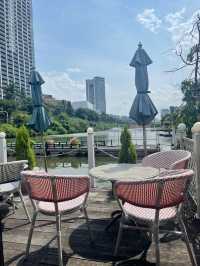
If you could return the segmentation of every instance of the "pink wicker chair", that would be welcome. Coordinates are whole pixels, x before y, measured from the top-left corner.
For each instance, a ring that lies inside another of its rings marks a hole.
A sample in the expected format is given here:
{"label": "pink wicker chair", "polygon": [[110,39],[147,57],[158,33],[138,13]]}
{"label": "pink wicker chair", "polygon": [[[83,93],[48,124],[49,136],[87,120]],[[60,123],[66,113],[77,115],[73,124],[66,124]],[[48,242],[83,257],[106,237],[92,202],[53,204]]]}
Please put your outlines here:
{"label": "pink wicker chair", "polygon": [[162,168],[170,170],[177,169],[186,169],[190,158],[191,158],[191,154],[189,151],[181,150],[169,150],[171,151],[166,151],[154,153],[143,158],[142,163],[143,166],[149,166],[154,167],[159,169]]}
{"label": "pink wicker chair", "polygon": [[[145,230],[149,232],[150,241],[153,238],[155,242],[156,260],[156,265],[160,266],[159,236],[159,232],[170,232],[166,230],[160,230],[159,226],[170,220],[178,219],[185,241],[192,264],[193,265],[197,265],[191,248],[184,223],[181,216],[181,205],[184,200],[193,175],[193,170],[172,170],[158,178],[150,179],[146,181],[118,182],[115,185],[114,191],[119,204],[123,213],[121,220],[114,253],[115,257],[117,255],[123,228],[131,227],[135,229]],[[135,222],[136,226],[127,225],[125,222],[127,218]]]}
{"label": "pink wicker chair", "polygon": [[86,202],[90,188],[90,184],[89,177],[85,176],[52,176],[45,173],[29,171],[23,171],[22,175],[34,209],[34,212],[31,226],[28,238],[28,241],[26,251],[26,258],[29,254],[30,246],[36,218],[39,213],[52,216],[56,216],[56,224],[57,236],[59,259],[59,266],[63,266],[62,248],[61,239],[61,215],[72,213],[76,211],[83,211],[86,222],[88,227],[90,240],[92,241],[91,233],[88,221],[88,217],[86,209]]}

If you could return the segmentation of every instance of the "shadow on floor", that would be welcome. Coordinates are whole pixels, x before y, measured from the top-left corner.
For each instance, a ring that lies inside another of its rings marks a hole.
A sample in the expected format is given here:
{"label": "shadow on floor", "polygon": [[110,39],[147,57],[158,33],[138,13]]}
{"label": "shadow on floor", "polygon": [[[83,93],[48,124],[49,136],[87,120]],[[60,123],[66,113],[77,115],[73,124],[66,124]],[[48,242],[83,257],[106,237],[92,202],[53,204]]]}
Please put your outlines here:
{"label": "shadow on floor", "polygon": [[[141,232],[128,229],[124,230],[122,239],[118,253],[118,257],[114,257],[113,254],[114,249],[118,230],[118,222],[108,231],[104,230],[110,219],[95,219],[90,222],[94,244],[89,241],[88,231],[85,223],[74,229],[72,233],[69,238],[69,240],[65,238],[64,233],[62,236],[63,240],[69,242],[70,253],[64,251],[69,243],[63,244],[63,255],[64,265],[67,264],[71,257],[87,260],[90,266],[90,261],[107,262],[112,262],[114,266],[114,265],[127,266],[131,265],[136,266],[151,266],[156,264],[149,263],[143,260],[137,259],[132,259],[136,256],[139,256],[149,245],[149,243]],[[19,254],[22,256],[14,259],[18,261],[17,266],[44,265],[58,265],[57,248],[51,247],[50,243],[56,238],[54,238],[45,246],[37,251],[31,252],[26,260],[24,260],[24,254]],[[12,261],[5,266],[11,265]]]}
{"label": "shadow on floor", "polygon": [[[24,253],[23,256],[18,261],[16,265],[19,266],[24,266],[43,265],[58,265],[58,257],[57,248],[51,248],[46,246],[36,251],[30,253],[28,257],[25,260]],[[68,254],[65,254],[67,253],[63,252],[63,261],[64,265],[66,265],[70,256],[72,255]],[[6,263],[6,266],[11,265],[12,261],[10,261]]]}
{"label": "shadow on floor", "polygon": [[69,239],[69,244],[73,252],[73,253],[90,260],[107,262],[112,261],[117,261],[134,257],[140,254],[149,246],[149,242],[145,238],[143,234],[138,231],[128,230],[124,230],[123,235],[118,254],[120,255],[117,258],[113,257],[113,253],[115,245],[118,229],[118,222],[108,231],[105,230],[106,225],[109,223],[110,219],[95,219],[90,222],[90,226],[92,231],[92,235],[94,243],[95,244],[91,246],[89,239],[86,224],[81,225],[73,231]]}

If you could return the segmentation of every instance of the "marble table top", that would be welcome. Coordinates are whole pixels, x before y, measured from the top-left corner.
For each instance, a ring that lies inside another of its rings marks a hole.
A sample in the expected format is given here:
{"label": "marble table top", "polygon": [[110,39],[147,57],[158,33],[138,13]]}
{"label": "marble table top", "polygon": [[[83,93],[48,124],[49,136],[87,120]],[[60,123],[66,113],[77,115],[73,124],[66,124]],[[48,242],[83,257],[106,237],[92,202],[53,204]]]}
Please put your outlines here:
{"label": "marble table top", "polygon": [[89,172],[90,176],[101,180],[114,182],[115,181],[124,181],[143,180],[155,177],[159,175],[159,169],[158,169],[151,167],[145,167],[141,165],[135,164],[108,164],[104,165],[92,168]]}

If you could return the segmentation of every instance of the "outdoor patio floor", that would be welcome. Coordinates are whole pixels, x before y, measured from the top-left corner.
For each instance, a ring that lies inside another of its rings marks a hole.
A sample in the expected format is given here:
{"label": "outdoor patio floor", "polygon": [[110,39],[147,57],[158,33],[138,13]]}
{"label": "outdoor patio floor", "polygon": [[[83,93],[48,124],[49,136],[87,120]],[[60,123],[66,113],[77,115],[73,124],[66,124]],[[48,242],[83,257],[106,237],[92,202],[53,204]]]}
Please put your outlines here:
{"label": "outdoor patio floor", "polygon": [[[91,192],[88,201],[88,211],[95,246],[91,246],[89,241],[87,228],[83,219],[75,220],[68,219],[71,217],[63,217],[62,230],[62,236],[64,263],[67,265],[86,265],[91,266],[110,265],[114,265],[114,259],[112,255],[117,233],[117,224],[107,232],[104,229],[108,222],[112,211],[118,208],[117,204],[111,197],[108,191],[99,191],[95,192]],[[57,265],[57,246],[56,239],[52,240],[55,235],[55,225],[52,217],[50,223],[45,216],[40,215],[33,235],[31,251],[29,258],[23,262],[24,251],[25,251],[30,224],[28,224],[23,210],[20,204],[18,204],[19,208],[17,209],[15,214],[10,215],[5,221],[4,237],[4,252],[6,265],[25,265]],[[154,265],[154,249],[152,245],[148,253],[148,264],[137,259],[138,257],[133,258],[139,251],[144,242],[139,240],[139,232],[125,230],[119,252],[120,258],[117,257],[118,265]],[[191,265],[184,242],[181,239],[169,242],[160,244],[161,256],[161,265],[170,266],[187,266]],[[30,210],[32,210],[28,198],[26,200]]]}

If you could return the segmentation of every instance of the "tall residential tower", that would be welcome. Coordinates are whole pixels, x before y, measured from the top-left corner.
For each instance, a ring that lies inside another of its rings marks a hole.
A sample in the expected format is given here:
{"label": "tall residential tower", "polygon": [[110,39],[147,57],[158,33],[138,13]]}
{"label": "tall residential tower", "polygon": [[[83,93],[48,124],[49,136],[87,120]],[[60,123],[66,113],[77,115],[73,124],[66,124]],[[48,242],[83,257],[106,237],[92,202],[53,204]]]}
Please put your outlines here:
{"label": "tall residential tower", "polygon": [[16,88],[18,89],[26,95],[30,95],[30,91],[29,78],[31,69],[34,65],[34,49],[33,38],[32,15],[32,0],[0,0],[0,89],[4,91],[8,85],[14,83]]}
{"label": "tall residential tower", "polygon": [[106,106],[105,87],[105,79],[101,77],[93,77],[95,78],[86,80],[86,95],[87,101],[93,104],[94,108],[94,110],[98,112],[99,113],[106,113]]}

